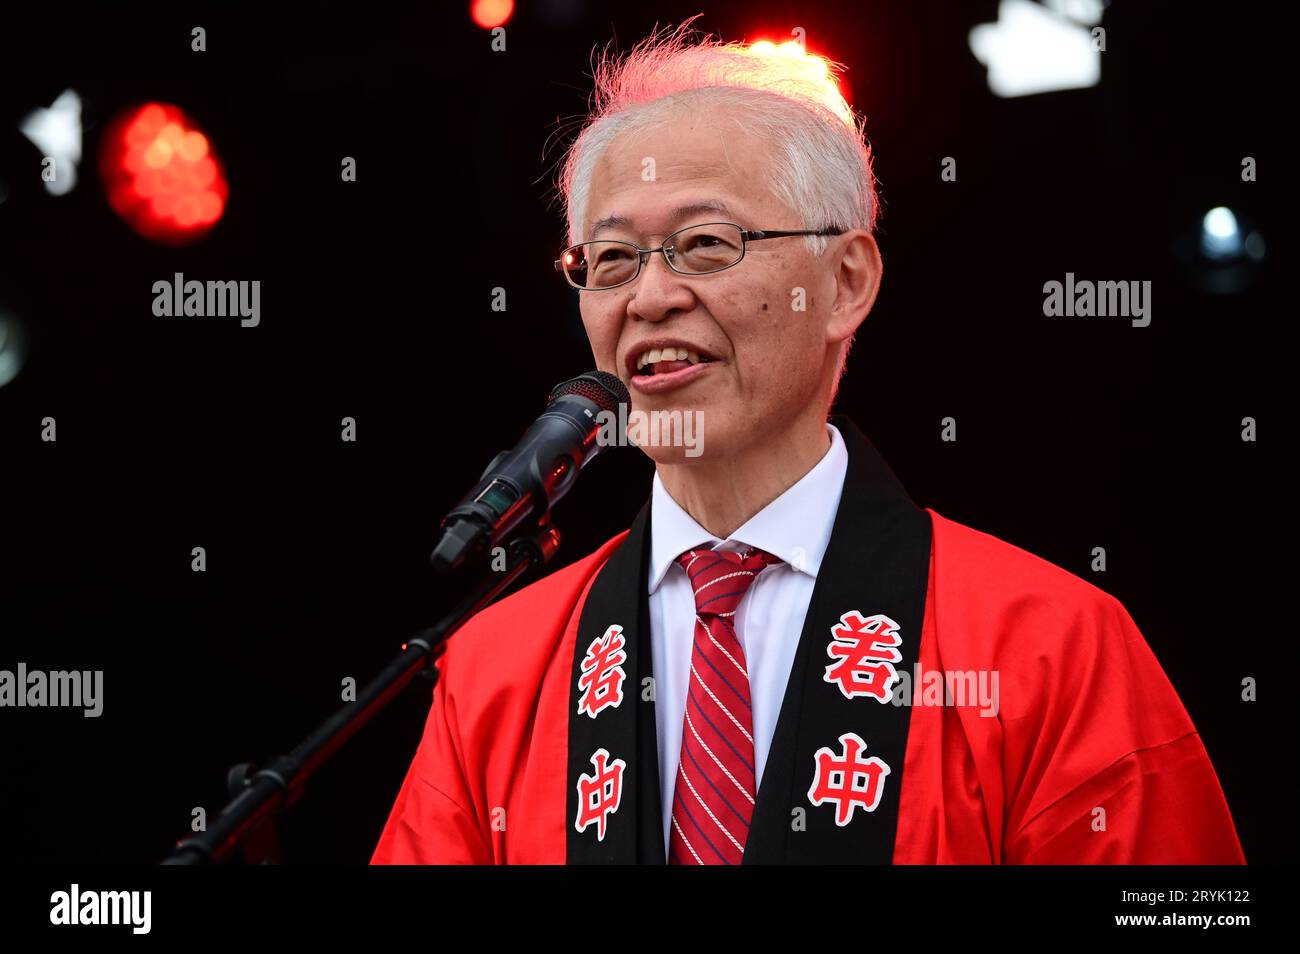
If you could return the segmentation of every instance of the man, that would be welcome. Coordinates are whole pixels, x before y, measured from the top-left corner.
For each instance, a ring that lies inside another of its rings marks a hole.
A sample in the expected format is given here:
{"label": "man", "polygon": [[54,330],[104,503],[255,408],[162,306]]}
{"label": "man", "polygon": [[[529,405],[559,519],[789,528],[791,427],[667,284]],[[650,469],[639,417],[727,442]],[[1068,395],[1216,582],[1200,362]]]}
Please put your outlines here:
{"label": "man", "polygon": [[794,51],[755,51],[707,40],[693,44],[678,30],[597,69],[597,110],[569,154],[563,177],[572,246],[557,264],[574,286],[597,365],[628,383],[635,411],[696,413],[704,424],[702,453],[644,444],[657,467],[649,502],[632,526],[590,555],[483,611],[448,642],[422,742],[373,856],[374,863],[1240,863],[1244,860],[1222,792],[1199,736],[1161,668],[1118,600],[1020,549],[915,506],[865,437],[845,418],[827,420],[850,341],[875,301],[883,266],[872,233],[877,202],[863,133],[822,60]]}

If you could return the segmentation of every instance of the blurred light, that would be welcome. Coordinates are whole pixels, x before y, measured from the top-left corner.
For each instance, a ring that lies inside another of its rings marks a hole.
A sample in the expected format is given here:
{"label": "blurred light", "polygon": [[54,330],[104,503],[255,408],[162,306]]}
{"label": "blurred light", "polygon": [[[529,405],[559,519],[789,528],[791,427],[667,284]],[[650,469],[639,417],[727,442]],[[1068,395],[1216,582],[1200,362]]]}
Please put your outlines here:
{"label": "blurred light", "polygon": [[1244,245],[1236,217],[1230,209],[1221,206],[1210,210],[1203,218],[1200,243],[1202,252],[1206,257],[1215,260],[1223,260],[1240,256]]}
{"label": "blurred light", "polygon": [[1074,0],[1058,0],[1049,7],[1025,0],[1000,0],[997,23],[976,25],[969,33],[970,49],[977,59],[988,68],[988,83],[995,96],[1011,97],[1094,86],[1100,81],[1101,52],[1094,47],[1090,27],[1100,21],[1101,4]]}
{"label": "blurred light", "polygon": [[55,179],[44,183],[46,190],[54,195],[64,195],[76,186],[76,164],[82,160],[81,100],[76,92],[70,89],[64,91],[48,109],[40,108],[29,114],[19,125],[20,132],[30,140],[45,157],[54,158]]}
{"label": "blurred light", "polygon": [[0,313],[0,387],[6,385],[16,377],[23,366],[26,354],[26,342],[22,327],[17,320]]}
{"label": "blurred light", "polygon": [[779,55],[797,59],[807,55],[804,47],[795,40],[788,40],[783,42],[779,46],[772,41],[766,40],[761,40],[752,44],[749,48],[751,53],[759,55]]}
{"label": "blurred light", "polygon": [[769,40],[758,40],[747,47],[745,51],[748,55],[756,57],[782,57],[798,62],[805,79],[810,83],[821,87],[819,98],[822,105],[829,109],[850,125],[855,124],[852,110],[829,60],[822,56],[807,51],[804,46],[794,40],[787,40],[779,44]]}
{"label": "blurred light", "polygon": [[1090,26],[1094,26],[1100,24],[1103,14],[1104,8],[1109,5],[1110,0],[1044,0],[1044,4],[1059,15]]}
{"label": "blurred light", "polygon": [[471,17],[477,25],[485,29],[491,29],[505,24],[510,18],[513,12],[514,6],[513,0],[474,0],[471,4]]}
{"label": "blurred light", "polygon": [[1233,295],[1245,292],[1255,284],[1261,274],[1266,251],[1265,239],[1255,226],[1250,210],[1241,206],[1235,209],[1225,206],[1215,206],[1207,211],[1188,215],[1184,226],[1174,236],[1172,251],[1188,282],[1198,289],[1216,295]]}
{"label": "blurred light", "polygon": [[229,194],[228,183],[210,140],[177,106],[151,103],[119,114],[107,128],[101,145],[100,170],[109,205],[136,231],[146,238],[167,244],[186,244],[203,236],[222,217]]}

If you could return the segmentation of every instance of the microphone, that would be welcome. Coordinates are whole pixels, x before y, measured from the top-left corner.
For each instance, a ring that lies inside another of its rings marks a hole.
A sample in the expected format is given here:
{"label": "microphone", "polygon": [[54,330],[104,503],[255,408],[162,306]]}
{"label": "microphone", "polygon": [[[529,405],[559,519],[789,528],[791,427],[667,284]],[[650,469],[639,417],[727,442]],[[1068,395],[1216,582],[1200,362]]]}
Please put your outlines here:
{"label": "microphone", "polygon": [[487,467],[478,483],[440,523],[442,534],[429,560],[437,573],[447,573],[505,541],[526,521],[540,521],[573,485],[580,470],[604,448],[596,439],[603,423],[596,418],[600,412],[616,413],[619,405],[631,402],[627,388],[615,374],[594,370],[561,383],[552,390],[546,410],[531,425],[513,450],[500,452]]}

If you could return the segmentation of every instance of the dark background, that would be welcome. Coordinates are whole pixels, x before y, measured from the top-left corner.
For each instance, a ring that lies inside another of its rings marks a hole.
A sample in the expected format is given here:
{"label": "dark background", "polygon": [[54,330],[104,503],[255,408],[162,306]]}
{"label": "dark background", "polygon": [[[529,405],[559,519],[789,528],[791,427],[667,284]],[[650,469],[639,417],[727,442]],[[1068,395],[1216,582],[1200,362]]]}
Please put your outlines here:
{"label": "dark background", "polygon": [[[866,114],[884,206],[879,235],[886,267],[880,297],[856,344],[839,403],[875,441],[918,503],[1036,553],[1115,594],[1131,612],[1204,736],[1251,863],[1295,860],[1294,622],[1281,609],[1293,586],[1291,484],[1284,476],[1294,302],[1283,286],[1294,271],[1294,16],[1280,3],[1119,2],[1108,11],[1100,87],[1000,101],[966,45],[971,26],[996,19],[996,3],[522,3],[507,27],[507,52],[495,54],[463,4],[362,4],[85,5],[76,15],[11,4],[0,21],[0,310],[23,323],[31,347],[22,373],[0,391],[0,669],[105,669],[103,716],[53,709],[0,710],[0,858],[15,862],[154,862],[187,832],[192,807],[219,809],[227,766],[285,751],[338,706],[340,679],[367,679],[465,583],[432,579],[425,565],[439,518],[540,410],[553,383],[592,367],[572,292],[550,268],[565,232],[551,189],[567,126],[585,108],[591,49],[614,38],[624,50],[652,29],[703,12],[696,26],[731,40],[782,39],[802,25],[810,48],[846,63],[855,107]],[[232,183],[227,214],[205,242],[178,250],[137,239],[107,207],[93,169],[102,127],[129,102],[150,99],[177,103],[208,131]],[[364,731],[316,781],[283,826],[286,862],[367,861],[423,728],[429,689],[421,684]],[[650,464],[632,449],[598,459],[556,515],[566,539],[554,567],[573,561],[628,525],[648,491]],[[1260,230],[1268,252],[1244,289],[1216,295],[1175,252],[1206,210],[1224,203]],[[39,152],[15,131],[18,119],[70,87],[82,95],[85,144],[79,187],[60,199],[41,191]],[[151,284],[179,270],[188,278],[262,281],[262,323],[153,317]],[[1153,320],[1043,318],[1043,282],[1077,278],[1152,281]],[[341,417],[357,418],[358,442],[339,441]],[[358,182],[340,182],[341,157],[357,158]],[[190,572],[191,547],[207,548],[207,573]],[[939,180],[943,156],[958,158],[958,182]],[[1242,157],[1258,159],[1259,182],[1241,182]],[[1259,680],[1259,702],[1239,700],[1245,676]],[[44,416],[57,418],[58,443],[39,440]],[[1259,442],[1239,439],[1244,416],[1259,421]],[[957,418],[957,443],[939,440],[943,417]],[[1092,547],[1106,547],[1108,571],[1089,570]],[[492,287],[507,288],[508,311],[490,310]],[[207,28],[207,52],[190,51],[194,25]]]}

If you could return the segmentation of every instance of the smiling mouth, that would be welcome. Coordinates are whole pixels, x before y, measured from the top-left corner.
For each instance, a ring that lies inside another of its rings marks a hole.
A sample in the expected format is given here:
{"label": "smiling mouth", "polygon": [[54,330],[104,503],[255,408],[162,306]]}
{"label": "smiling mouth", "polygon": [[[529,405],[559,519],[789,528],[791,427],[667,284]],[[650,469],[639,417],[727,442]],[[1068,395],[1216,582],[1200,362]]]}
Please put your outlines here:
{"label": "smiling mouth", "polygon": [[692,363],[689,357],[680,360],[673,355],[666,361],[661,354],[659,361],[645,361],[632,376],[629,382],[631,388],[643,395],[659,395],[687,386],[700,377],[708,376],[717,361],[701,357]]}
{"label": "smiling mouth", "polygon": [[711,363],[714,359],[686,349],[669,347],[660,349],[653,349],[642,353],[635,361],[635,375],[649,377],[659,375],[666,375],[681,371],[699,364]]}

